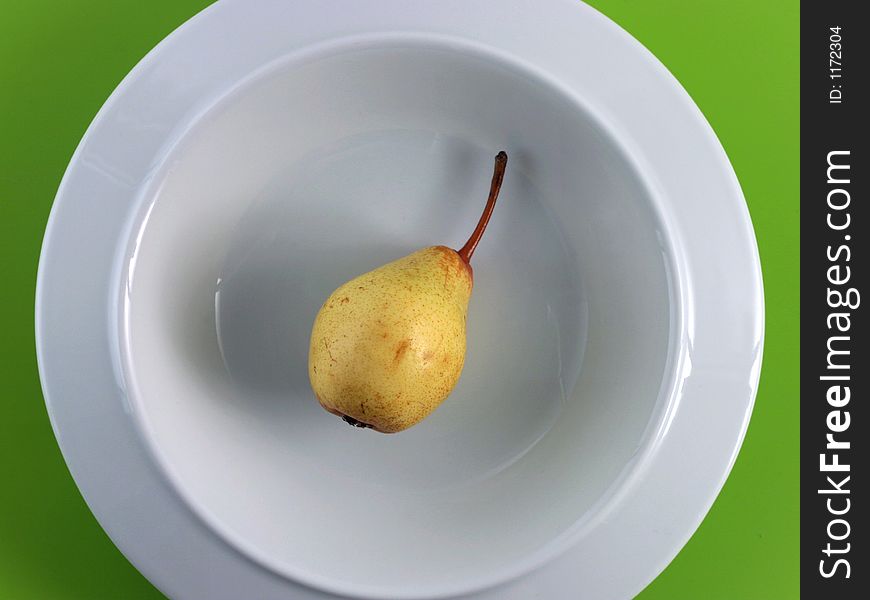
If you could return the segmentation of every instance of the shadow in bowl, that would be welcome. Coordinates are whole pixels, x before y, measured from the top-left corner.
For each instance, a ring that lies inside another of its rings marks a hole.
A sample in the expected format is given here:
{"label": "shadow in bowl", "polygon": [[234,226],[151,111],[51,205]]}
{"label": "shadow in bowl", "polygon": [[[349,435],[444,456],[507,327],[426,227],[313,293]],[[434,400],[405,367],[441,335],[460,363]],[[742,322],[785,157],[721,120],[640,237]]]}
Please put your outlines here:
{"label": "shadow in bowl", "polygon": [[[347,248],[335,245],[334,251],[324,252],[321,247],[299,243],[295,253],[285,256],[267,249],[276,239],[270,235],[254,244],[239,263],[227,271],[219,281],[215,295],[215,328],[223,361],[235,384],[239,387],[237,398],[241,402],[254,401],[258,398],[281,398],[296,402],[314,402],[307,371],[310,331],[321,304],[334,289],[350,278],[410,252],[408,248],[392,245]],[[354,274],[342,280],[341,271]]]}

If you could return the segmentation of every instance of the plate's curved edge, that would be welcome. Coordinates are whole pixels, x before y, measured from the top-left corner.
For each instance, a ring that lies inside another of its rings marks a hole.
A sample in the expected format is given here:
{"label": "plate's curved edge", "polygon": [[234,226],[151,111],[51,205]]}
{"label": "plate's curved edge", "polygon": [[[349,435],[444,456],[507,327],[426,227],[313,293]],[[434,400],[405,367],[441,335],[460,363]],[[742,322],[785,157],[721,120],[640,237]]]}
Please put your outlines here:
{"label": "plate's curved edge", "polygon": [[132,81],[137,78],[150,62],[156,60],[155,52],[182,34],[187,29],[194,26],[198,20],[215,11],[220,3],[216,2],[209,5],[184,22],[166,36],[135,64],[116,86],[95,114],[75,148],[72,154],[56,191],[45,227],[38,260],[36,283],[34,294],[34,322],[35,348],[41,388],[47,406],[50,422],[56,438],[62,450],[61,434],[53,417],[43,366],[45,362],[42,331],[42,309],[45,284],[46,263],[53,232],[56,227],[59,202],[69,184],[69,179],[75,164],[80,161],[82,152],[87,145],[95,130],[99,127],[106,115],[123,94]]}
{"label": "plate's curved edge", "polygon": [[62,458],[88,510],[121,554],[145,576],[151,584],[167,597],[176,597],[172,585],[159,574],[143,567],[131,557],[124,540],[120,539],[111,528],[104,525],[104,517],[94,508],[92,498],[82,489],[78,467],[69,458],[68,445],[57,419],[46,374],[44,322],[46,263],[51,250],[52,233],[57,227],[59,202],[67,187],[73,170],[93,134],[99,127],[107,114],[119,100],[127,88],[156,57],[156,52],[184,34],[187,29],[197,26],[200,20],[216,12],[227,0],[216,0],[183,22],[163,38],[133,66],[115,87],[94,115],[72,153],[56,190],[45,226],[37,263],[37,273],[34,291],[34,337],[38,376],[48,419]]}
{"label": "plate's curved edge", "polygon": [[[732,195],[740,201],[736,204],[742,213],[745,241],[751,250],[753,271],[753,285],[755,294],[753,315],[757,320],[757,348],[750,377],[750,393],[744,416],[727,465],[706,504],[695,516],[695,520],[672,553],[661,561],[654,574],[644,583],[634,590],[632,597],[640,593],[664,571],[689,542],[705,519],[717,500],[729,478],[744,443],[755,407],[763,364],[766,321],[766,314],[763,271],[758,243],[748,204],[739,179],[725,147],[701,108],[675,75],[668,68],[646,45],[623,28],[617,26],[620,34],[644,53],[649,64],[672,82],[673,87],[679,91],[684,100],[684,108],[693,115],[699,127],[720,156],[720,163],[724,166],[730,182]],[[603,19],[610,21],[608,17],[592,6],[588,7]]]}
{"label": "plate's curved edge", "polygon": [[[742,214],[743,234],[752,254],[753,284],[755,294],[753,316],[757,318],[758,344],[751,374],[750,393],[741,426],[726,467],[706,505],[697,513],[695,521],[671,555],[661,561],[655,573],[644,583],[636,588],[632,597],[647,587],[673,560],[691,539],[715,503],[730,475],[742,448],[754,410],[759,386],[764,352],[765,330],[765,302],[763,274],[758,243],[746,198],[734,167],[722,142],[701,108],[675,75],[645,44],[596,8],[583,2],[583,6],[597,18],[611,26],[629,44],[640,50],[649,66],[671,82],[672,87],[683,98],[683,108],[693,116],[700,130],[704,132],[708,140],[720,156],[720,163],[724,167],[730,181],[731,195],[738,200],[737,205]],[[574,4],[574,0],[562,0]]]}

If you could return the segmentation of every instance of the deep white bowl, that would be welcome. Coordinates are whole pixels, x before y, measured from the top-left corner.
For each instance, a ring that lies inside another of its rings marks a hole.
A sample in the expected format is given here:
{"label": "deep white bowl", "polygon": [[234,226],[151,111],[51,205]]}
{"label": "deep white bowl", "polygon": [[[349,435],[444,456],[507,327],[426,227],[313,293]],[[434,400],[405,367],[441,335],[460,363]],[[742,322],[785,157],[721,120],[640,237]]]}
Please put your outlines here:
{"label": "deep white bowl", "polygon": [[[673,255],[655,198],[625,151],[589,110],[539,75],[491,52],[427,36],[389,36],[327,45],[269,66],[221,100],[188,131],[154,179],[129,251],[122,346],[131,399],[151,448],[183,496],[226,538],[281,573],[320,585],[407,595],[469,589],[514,575],[550,551],[552,544],[592,517],[646,451],[672,397],[681,326],[682,305]],[[325,297],[344,280],[425,246],[445,241],[458,248],[476,221],[487,193],[492,157],[499,147],[509,150],[510,167],[498,211],[475,259],[475,288],[469,314],[468,358],[461,382],[440,410],[418,427],[391,437],[354,429],[320,409],[308,384],[307,357],[311,323]]]}
{"label": "deep white bowl", "polygon": [[[371,598],[439,598],[471,593],[519,598],[529,591],[568,598],[581,583],[592,598],[619,598],[638,591],[677,551],[705,513],[731,465],[751,409],[761,348],[761,288],[753,236],[735,178],[714,136],[680,87],[636,43],[590,9],[555,0],[542,13],[552,40],[512,36],[532,3],[506,7],[486,0],[460,12],[425,1],[404,13],[384,0],[365,16],[313,2],[220,2],[157,48],[120,87],[84,139],[59,192],[43,253],[37,311],[41,370],[50,410],[65,454],[98,518],[137,565],[173,596],[204,597],[195,569],[180,575],[153,557],[162,537],[179,531],[201,551],[178,549],[173,556],[224,570],[208,597],[231,597],[234,584],[251,597],[332,593]],[[509,152],[508,174],[495,215],[474,259],[475,287],[469,313],[467,362],[458,387],[429,420],[391,437],[352,428],[320,409],[307,383],[307,350],[312,319],[328,293],[349,278],[430,244],[462,245],[484,203],[494,153]],[[161,491],[119,501],[111,477]],[[569,39],[578,52],[595,43],[614,49],[605,56],[564,61]],[[92,412],[75,413],[76,398],[113,395]],[[86,440],[87,432],[112,426],[112,439]],[[108,470],[92,463],[108,451],[116,457]],[[238,41],[230,50],[217,44],[229,31]],[[86,237],[76,224],[87,217],[91,225]],[[142,536],[142,524],[166,533]]]}

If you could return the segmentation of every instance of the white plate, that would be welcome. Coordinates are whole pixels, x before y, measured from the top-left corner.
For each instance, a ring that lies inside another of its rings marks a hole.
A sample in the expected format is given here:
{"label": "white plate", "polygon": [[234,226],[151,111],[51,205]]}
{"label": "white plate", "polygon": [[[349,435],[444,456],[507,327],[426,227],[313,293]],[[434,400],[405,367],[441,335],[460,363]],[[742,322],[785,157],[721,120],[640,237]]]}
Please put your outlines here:
{"label": "white plate", "polygon": [[[676,555],[708,510],[734,461],[751,412],[761,358],[762,292],[755,241],[739,185],[715,136],[682,88],[639,43],[595,11],[575,2],[378,2],[244,1],[223,0],[197,16],[160,44],[132,71],[101,110],[72,159],[53,209],[41,258],[37,299],[37,343],[45,398],[65,458],[90,507],[115,543],[152,582],[173,598],[325,598],[332,594],[373,598],[630,598]],[[395,437],[354,430],[319,409],[308,389],[305,364],[310,323],[325,294],[349,277],[431,243],[461,244],[485,197],[492,154],[503,146],[512,156],[501,202],[476,256],[466,369],[454,395],[426,422]]]}

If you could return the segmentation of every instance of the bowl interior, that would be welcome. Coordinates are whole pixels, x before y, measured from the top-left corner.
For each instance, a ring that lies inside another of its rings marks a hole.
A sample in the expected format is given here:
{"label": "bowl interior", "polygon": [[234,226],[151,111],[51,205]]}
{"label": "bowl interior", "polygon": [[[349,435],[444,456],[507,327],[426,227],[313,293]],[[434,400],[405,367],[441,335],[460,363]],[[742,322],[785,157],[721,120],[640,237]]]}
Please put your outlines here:
{"label": "bowl interior", "polygon": [[[466,589],[515,575],[603,505],[645,446],[667,402],[676,304],[666,239],[646,184],[620,144],[583,106],[532,72],[491,54],[432,40],[342,47],[272,65],[223,98],[186,131],[150,185],[130,247],[123,302],[123,352],[133,408],[149,446],[181,495],[213,528],[251,557],[288,576],[342,593],[407,595]],[[389,436],[352,428],[320,408],[308,386],[307,357],[311,323],[325,296],[349,278],[430,244],[460,246],[478,218],[489,184],[493,154],[502,147],[511,155],[502,197],[474,259],[475,287],[468,316],[468,355],[457,389],[427,421],[405,432]]]}

